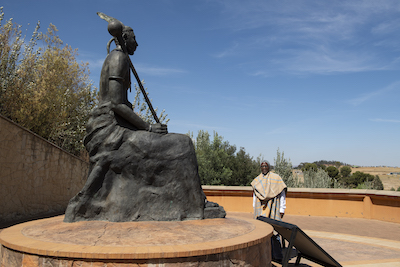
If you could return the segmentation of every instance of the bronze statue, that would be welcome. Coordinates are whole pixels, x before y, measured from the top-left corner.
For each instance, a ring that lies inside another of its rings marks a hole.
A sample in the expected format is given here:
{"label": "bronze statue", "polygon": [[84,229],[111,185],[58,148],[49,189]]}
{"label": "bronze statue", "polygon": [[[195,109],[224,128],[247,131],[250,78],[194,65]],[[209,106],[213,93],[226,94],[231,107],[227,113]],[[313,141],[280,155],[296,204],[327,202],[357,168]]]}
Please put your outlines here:
{"label": "bronze statue", "polygon": [[[132,28],[124,25],[119,21],[102,13],[98,12],[99,16],[107,21],[108,21],[108,31],[114,37],[110,40],[114,40],[116,44],[116,48],[109,53],[103,65],[100,80],[100,104],[111,102],[113,111],[129,122],[139,130],[146,130],[163,134],[167,133],[167,126],[163,124],[160,124],[157,116],[144,90],[141,82],[137,74],[129,57],[129,55],[133,55],[138,45]],[[127,89],[131,87],[130,74],[130,69],[132,70],[142,91],[147,103],[155,118],[157,124],[149,125],[133,112],[132,105],[127,98]],[[108,48],[108,52],[110,43],[109,41]]]}
{"label": "bronze statue", "polygon": [[[73,222],[87,220],[101,220],[118,222],[133,221],[157,221],[188,220],[210,218],[225,217],[225,211],[215,203],[208,203],[202,190],[199,176],[196,156],[191,138],[185,135],[168,133],[167,126],[160,123],[154,113],[157,124],[149,125],[133,112],[132,106],[127,97],[127,90],[130,86],[130,70],[132,70],[140,86],[142,86],[129,57],[134,53],[138,45],[132,28],[125,26],[117,20],[100,13],[98,15],[108,21],[108,29],[116,44],[116,48],[107,55],[102,68],[100,82],[100,97],[99,106],[92,111],[91,116],[87,124],[87,134],[84,140],[85,146],[89,153],[90,165],[87,181],[82,190],[70,200],[65,215],[64,222]],[[146,99],[151,109],[151,103]]]}

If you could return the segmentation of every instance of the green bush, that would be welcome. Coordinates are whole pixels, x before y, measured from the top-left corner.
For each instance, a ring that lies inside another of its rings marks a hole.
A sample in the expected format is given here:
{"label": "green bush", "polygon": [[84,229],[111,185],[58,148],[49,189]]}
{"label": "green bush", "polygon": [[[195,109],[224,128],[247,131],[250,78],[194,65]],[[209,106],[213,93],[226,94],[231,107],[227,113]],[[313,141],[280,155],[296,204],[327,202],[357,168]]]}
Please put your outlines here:
{"label": "green bush", "polygon": [[304,178],[303,186],[301,187],[310,188],[330,188],[333,182],[334,185],[335,184],[329,176],[327,172],[322,169],[316,169],[318,170],[311,169],[303,172]]}
{"label": "green bush", "polygon": [[326,168],[326,170],[329,176],[330,177],[334,179],[337,179],[339,176],[339,171],[336,167],[332,166],[330,166]]}
{"label": "green bush", "polygon": [[351,171],[352,171],[350,167],[348,166],[344,166],[340,168],[340,175],[344,178],[349,177],[351,175]]}
{"label": "green bush", "polygon": [[277,152],[277,156],[274,160],[275,167],[274,168],[274,172],[278,174],[282,179],[285,183],[287,187],[300,187],[300,183],[298,178],[297,175],[293,175],[293,171],[292,164],[290,160],[291,159],[285,159],[284,156],[284,152],[280,153],[279,148],[278,148]]}

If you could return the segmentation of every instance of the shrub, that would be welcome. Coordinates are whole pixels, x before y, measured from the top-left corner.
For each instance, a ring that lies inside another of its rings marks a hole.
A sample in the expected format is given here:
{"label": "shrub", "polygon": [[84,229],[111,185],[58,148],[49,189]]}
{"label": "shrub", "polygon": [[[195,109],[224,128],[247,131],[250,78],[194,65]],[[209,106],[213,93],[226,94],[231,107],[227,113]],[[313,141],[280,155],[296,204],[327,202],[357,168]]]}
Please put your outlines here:
{"label": "shrub", "polygon": [[[322,169],[316,169],[318,170],[311,169],[303,172],[304,178],[303,187],[310,188],[329,188],[331,187],[332,181],[331,177],[329,177],[328,173]],[[335,181],[333,184],[336,185]]]}

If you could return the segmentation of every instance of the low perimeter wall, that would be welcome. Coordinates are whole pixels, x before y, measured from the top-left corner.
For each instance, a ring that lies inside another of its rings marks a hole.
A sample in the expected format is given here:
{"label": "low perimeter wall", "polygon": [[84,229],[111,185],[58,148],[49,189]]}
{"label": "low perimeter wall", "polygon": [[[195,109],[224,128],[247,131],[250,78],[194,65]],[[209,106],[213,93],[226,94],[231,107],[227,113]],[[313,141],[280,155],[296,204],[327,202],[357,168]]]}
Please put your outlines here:
{"label": "low perimeter wall", "polygon": [[[340,217],[358,218],[373,219],[390,222],[400,223],[400,192],[376,190],[338,189],[319,189],[297,188],[289,188],[287,195],[287,205],[286,214],[294,215],[317,216]],[[253,212],[252,203],[252,187],[228,186],[203,186],[203,189],[209,201],[216,202],[224,207],[226,211],[247,212]]]}
{"label": "low perimeter wall", "polygon": [[[81,190],[86,180],[88,163],[66,152],[42,138],[7,119],[0,115],[0,226],[43,216],[63,213],[69,200]],[[286,214],[298,215],[329,216],[372,219],[400,223],[400,192],[388,191],[361,190],[325,189],[308,189],[288,188]],[[252,212],[252,191],[251,187],[202,186],[209,201],[216,202],[223,206],[227,211]]]}
{"label": "low perimeter wall", "polygon": [[69,201],[75,194],[81,190],[86,180],[88,163],[64,151],[46,140],[5,118],[0,115],[0,225],[5,225],[38,217],[63,213]]}

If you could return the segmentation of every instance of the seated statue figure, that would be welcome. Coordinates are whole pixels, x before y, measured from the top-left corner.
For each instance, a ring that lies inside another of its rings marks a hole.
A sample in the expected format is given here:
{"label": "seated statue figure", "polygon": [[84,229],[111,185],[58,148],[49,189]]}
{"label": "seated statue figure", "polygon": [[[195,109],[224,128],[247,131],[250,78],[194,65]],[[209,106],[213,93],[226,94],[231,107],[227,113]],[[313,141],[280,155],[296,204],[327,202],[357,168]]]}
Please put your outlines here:
{"label": "seated statue figure", "polygon": [[[129,55],[133,55],[138,45],[132,28],[123,25],[122,37],[123,45],[116,41],[116,48],[108,54],[102,67],[99,92],[100,96],[98,107],[93,110],[87,125],[87,134],[84,140],[85,146],[89,153],[90,161],[90,167],[86,183],[81,191],[70,200],[65,215],[64,222],[73,222],[87,220],[101,220],[117,222],[136,221],[165,221],[203,219],[209,217],[225,217],[225,211],[215,203],[210,205],[207,201],[201,187],[196,156],[191,138],[185,135],[168,133],[167,126],[159,123],[150,125],[133,112],[132,105],[128,100],[127,91],[131,86],[130,75]],[[217,213],[207,216],[207,207],[217,209]]]}

